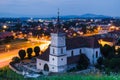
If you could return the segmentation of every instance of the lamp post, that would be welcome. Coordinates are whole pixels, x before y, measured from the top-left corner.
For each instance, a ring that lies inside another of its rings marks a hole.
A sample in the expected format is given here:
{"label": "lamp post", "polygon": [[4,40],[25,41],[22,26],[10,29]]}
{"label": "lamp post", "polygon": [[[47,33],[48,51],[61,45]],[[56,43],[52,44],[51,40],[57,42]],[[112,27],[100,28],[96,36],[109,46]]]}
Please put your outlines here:
{"label": "lamp post", "polygon": [[6,49],[5,50],[9,52],[10,47],[9,43],[7,46],[6,44]]}
{"label": "lamp post", "polygon": [[4,33],[7,28],[7,26],[5,24],[3,27],[3,31]]}

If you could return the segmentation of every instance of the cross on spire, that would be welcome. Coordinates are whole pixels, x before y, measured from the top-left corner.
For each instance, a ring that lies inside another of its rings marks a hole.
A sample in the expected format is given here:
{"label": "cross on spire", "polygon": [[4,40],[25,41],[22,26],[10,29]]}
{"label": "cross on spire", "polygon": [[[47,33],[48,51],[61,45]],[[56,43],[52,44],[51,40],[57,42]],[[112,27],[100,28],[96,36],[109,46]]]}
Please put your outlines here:
{"label": "cross on spire", "polygon": [[58,24],[60,20],[59,17],[60,12],[59,11],[59,7],[58,10],[58,15],[57,22]]}
{"label": "cross on spire", "polygon": [[60,16],[59,7],[58,10],[57,14],[58,14],[57,18],[56,31],[59,32],[60,32],[60,27],[61,27],[60,22],[60,18],[59,14]]}

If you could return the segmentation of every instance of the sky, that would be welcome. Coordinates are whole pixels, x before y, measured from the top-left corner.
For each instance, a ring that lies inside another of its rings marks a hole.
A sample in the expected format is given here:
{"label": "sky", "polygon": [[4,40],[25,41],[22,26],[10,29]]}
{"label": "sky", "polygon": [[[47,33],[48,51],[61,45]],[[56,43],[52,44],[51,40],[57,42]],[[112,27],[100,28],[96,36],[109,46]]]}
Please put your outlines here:
{"label": "sky", "polygon": [[54,16],[52,15],[56,16],[57,14],[58,7],[60,10],[60,14],[63,15],[80,15],[88,13],[103,15],[112,16],[120,16],[120,0],[0,0],[0,17],[31,17],[29,16],[33,17],[48,16]]}

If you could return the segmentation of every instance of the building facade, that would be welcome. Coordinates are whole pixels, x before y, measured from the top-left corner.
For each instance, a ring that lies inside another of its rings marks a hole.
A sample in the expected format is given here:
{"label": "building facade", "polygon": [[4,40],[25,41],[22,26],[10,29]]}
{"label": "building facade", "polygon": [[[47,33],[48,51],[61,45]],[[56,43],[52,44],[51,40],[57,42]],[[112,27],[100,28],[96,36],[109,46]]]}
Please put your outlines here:
{"label": "building facade", "polygon": [[90,62],[90,65],[92,65],[96,64],[97,60],[101,55],[100,53],[100,49],[99,44],[95,37],[78,37],[66,39],[65,33],[59,32],[55,32],[57,33],[51,33],[51,43],[47,50],[42,54],[38,57],[37,58],[37,69],[53,72],[66,72],[66,71],[76,67],[78,62],[80,58],[80,54],[85,54],[88,58]]}

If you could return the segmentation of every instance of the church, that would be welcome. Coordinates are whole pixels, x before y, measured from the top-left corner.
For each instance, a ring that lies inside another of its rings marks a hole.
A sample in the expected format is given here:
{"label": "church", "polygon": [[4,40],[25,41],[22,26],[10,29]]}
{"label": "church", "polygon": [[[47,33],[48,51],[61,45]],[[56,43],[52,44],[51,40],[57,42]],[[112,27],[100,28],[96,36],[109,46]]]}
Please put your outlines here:
{"label": "church", "polygon": [[[70,38],[66,38],[66,34],[60,31],[59,30],[59,26],[58,29],[56,32],[51,33],[51,43],[47,50],[42,54],[37,57],[36,66],[37,64],[37,69],[42,70],[53,72],[66,72],[66,71],[76,67],[80,57],[80,54],[85,54],[88,58],[90,62],[90,65],[92,65],[96,64],[98,58],[101,56],[100,51],[100,47],[98,42],[96,38],[94,37],[78,37]],[[59,24],[59,11],[58,14],[58,20],[57,24]]]}

